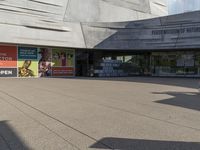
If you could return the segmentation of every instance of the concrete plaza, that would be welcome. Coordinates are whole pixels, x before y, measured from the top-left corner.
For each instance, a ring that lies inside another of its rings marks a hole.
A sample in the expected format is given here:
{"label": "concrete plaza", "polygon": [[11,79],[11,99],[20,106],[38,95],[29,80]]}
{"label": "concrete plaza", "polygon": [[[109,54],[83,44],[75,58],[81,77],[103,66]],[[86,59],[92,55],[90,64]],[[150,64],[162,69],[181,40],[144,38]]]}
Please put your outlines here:
{"label": "concrete plaza", "polygon": [[31,149],[38,150],[91,150],[95,149],[104,150],[112,149],[121,150],[200,150],[200,95],[197,90],[198,84],[198,79],[172,78],[154,78],[134,77],[132,78],[117,78],[103,79],[73,78],[63,79],[55,78],[33,79],[0,79],[0,150],[27,150]]}

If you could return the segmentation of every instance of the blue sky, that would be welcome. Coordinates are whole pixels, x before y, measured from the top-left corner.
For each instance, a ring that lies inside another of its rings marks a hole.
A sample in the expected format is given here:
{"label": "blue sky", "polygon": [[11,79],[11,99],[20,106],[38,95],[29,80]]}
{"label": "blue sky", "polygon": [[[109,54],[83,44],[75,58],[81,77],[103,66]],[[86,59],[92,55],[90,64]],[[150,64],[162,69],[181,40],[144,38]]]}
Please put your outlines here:
{"label": "blue sky", "polygon": [[166,0],[168,1],[169,9],[169,14],[174,14],[181,13],[189,11],[198,10],[200,10],[200,0]]}

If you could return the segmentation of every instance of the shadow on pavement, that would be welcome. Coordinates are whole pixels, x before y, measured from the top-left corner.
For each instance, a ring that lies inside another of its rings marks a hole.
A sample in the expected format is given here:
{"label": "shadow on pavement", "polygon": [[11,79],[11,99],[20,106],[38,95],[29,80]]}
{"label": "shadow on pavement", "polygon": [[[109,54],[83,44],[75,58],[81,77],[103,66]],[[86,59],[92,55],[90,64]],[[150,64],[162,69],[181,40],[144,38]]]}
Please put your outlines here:
{"label": "shadow on pavement", "polygon": [[8,121],[0,121],[0,150],[29,150],[30,148],[24,144],[23,140],[22,140],[12,128],[12,127],[9,126]]}
{"label": "shadow on pavement", "polygon": [[73,79],[80,80],[88,80],[105,81],[113,81],[130,82],[143,83],[156,84],[163,85],[176,86],[190,88],[196,88],[196,90],[199,86],[200,79],[196,78],[183,78],[167,77],[169,78],[163,77],[110,77],[106,78],[102,77],[103,78],[99,77],[75,77],[71,78],[62,78],[71,80],[69,79],[75,80]]}
{"label": "shadow on pavement", "polygon": [[99,141],[91,146],[90,148],[105,149],[105,147],[102,147],[101,143],[103,143],[106,145],[107,145],[113,149],[120,150],[200,150],[200,143],[194,142],[188,142],[170,141],[151,140],[137,139],[131,139],[119,138],[107,137],[109,138],[104,138]]}
{"label": "shadow on pavement", "polygon": [[185,108],[195,110],[200,111],[200,93],[182,92],[156,92],[152,94],[166,94],[174,97],[168,99],[156,101],[156,103],[171,105]]}

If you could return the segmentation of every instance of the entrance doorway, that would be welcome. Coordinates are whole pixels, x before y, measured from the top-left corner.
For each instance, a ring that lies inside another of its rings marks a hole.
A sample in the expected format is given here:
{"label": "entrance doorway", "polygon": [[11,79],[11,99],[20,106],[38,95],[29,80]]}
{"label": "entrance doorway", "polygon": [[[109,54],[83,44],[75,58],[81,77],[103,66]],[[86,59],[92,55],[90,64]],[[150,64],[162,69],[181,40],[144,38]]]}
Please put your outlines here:
{"label": "entrance doorway", "polygon": [[90,76],[91,65],[92,67],[94,63],[94,61],[93,52],[86,50],[77,50],[76,53],[76,76],[81,76],[86,77]]}

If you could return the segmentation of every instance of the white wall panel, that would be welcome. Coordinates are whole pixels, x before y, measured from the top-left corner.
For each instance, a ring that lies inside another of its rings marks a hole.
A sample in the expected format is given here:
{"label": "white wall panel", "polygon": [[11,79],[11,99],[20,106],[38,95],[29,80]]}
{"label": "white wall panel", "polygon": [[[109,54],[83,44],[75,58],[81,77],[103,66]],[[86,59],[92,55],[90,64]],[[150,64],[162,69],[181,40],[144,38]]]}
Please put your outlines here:
{"label": "white wall panel", "polygon": [[[134,20],[150,18],[162,15],[166,15],[164,10],[165,6],[160,7],[156,0],[0,0],[0,43],[18,43],[38,45],[60,46],[71,47],[86,47],[86,42],[83,35],[81,23],[79,22],[111,22],[132,21]],[[98,37],[94,37],[99,41],[104,39],[98,39]]]}

